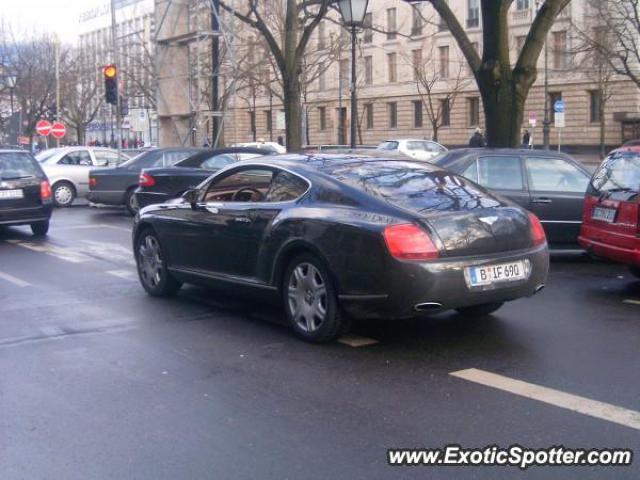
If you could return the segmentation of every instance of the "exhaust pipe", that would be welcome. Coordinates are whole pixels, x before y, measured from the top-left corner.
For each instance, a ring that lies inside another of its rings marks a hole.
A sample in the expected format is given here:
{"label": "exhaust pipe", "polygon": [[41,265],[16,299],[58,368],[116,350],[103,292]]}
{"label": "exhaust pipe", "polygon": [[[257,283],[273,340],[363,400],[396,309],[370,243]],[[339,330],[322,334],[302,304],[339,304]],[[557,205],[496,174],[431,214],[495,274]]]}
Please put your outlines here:
{"label": "exhaust pipe", "polygon": [[419,312],[434,312],[439,310],[442,309],[443,305],[439,303],[435,302],[424,302],[426,303],[421,303],[414,306],[414,309]]}
{"label": "exhaust pipe", "polygon": [[541,284],[537,286],[534,291],[534,295],[537,294],[545,288],[545,284]]}

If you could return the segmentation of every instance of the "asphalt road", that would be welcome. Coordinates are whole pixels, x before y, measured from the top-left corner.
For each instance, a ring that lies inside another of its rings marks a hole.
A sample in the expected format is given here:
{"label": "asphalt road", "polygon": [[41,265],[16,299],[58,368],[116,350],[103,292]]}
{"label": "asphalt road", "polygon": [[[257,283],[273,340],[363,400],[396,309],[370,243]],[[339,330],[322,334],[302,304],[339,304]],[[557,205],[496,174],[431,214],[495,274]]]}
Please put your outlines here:
{"label": "asphalt road", "polygon": [[[55,211],[48,240],[34,240],[25,227],[0,232],[0,479],[334,479],[422,478],[533,479],[638,479],[640,473],[640,383],[640,286],[623,267],[572,257],[554,259],[547,288],[536,297],[508,304],[491,318],[464,319],[452,313],[415,321],[356,323],[353,338],[321,347],[297,341],[282,323],[283,313],[276,307],[199,288],[185,288],[176,299],[150,299],[138,284],[130,251],[130,219],[119,210],[81,207]],[[436,448],[454,443],[465,447],[504,446],[592,448],[619,447],[634,449],[637,458],[631,467],[534,467],[523,472],[514,467],[388,467],[387,448]],[[618,422],[577,412],[583,400],[572,397],[561,406],[451,375],[465,369],[476,369],[563,392],[607,404],[609,409],[626,408],[627,421]],[[368,339],[375,341],[371,346],[352,346]]]}

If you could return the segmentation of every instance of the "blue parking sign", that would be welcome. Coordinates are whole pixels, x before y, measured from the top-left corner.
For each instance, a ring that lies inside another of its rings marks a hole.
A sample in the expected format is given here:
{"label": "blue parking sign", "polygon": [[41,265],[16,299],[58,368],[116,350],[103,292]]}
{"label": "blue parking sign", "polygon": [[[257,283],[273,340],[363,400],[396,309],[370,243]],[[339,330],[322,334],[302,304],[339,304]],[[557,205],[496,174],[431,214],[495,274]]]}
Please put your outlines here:
{"label": "blue parking sign", "polygon": [[557,113],[564,113],[565,111],[565,102],[562,100],[557,100],[554,104],[554,111]]}

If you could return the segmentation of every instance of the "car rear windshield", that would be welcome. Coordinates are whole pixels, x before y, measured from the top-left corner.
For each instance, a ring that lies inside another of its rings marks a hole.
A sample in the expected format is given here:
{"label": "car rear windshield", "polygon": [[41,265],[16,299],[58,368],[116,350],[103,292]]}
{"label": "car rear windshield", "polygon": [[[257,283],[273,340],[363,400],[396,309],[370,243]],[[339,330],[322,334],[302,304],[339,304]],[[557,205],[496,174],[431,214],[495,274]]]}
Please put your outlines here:
{"label": "car rear windshield", "polygon": [[324,171],[341,182],[364,191],[387,202],[415,212],[423,212],[437,210],[460,210],[495,207],[501,204],[470,181],[446,171],[408,162],[386,161],[384,162],[369,162],[342,164],[335,164],[325,167]]}
{"label": "car rear windshield", "polygon": [[40,172],[36,160],[26,153],[14,152],[4,152],[0,154],[0,180],[7,180],[25,178],[39,176]]}
{"label": "car rear windshield", "polygon": [[640,154],[635,152],[618,152],[612,154],[604,160],[594,175],[591,181],[591,188],[597,192],[626,191],[631,191],[636,192],[640,191]]}
{"label": "car rear windshield", "polygon": [[193,155],[199,151],[195,149],[186,149],[184,150],[152,150],[141,154],[121,164],[120,166],[125,168],[132,165],[142,168],[163,167],[167,167],[175,165],[176,163]]}

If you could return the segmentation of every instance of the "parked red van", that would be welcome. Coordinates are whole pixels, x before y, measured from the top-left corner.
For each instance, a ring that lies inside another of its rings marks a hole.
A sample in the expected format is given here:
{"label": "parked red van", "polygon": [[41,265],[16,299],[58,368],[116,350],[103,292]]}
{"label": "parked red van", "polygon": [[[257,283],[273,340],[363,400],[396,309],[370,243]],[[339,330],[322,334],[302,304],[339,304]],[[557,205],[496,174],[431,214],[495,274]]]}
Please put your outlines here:
{"label": "parked red van", "polygon": [[629,265],[633,274],[640,278],[640,145],[620,148],[611,152],[596,171],[591,180],[586,193],[581,231],[578,242],[588,251],[598,256]]}

